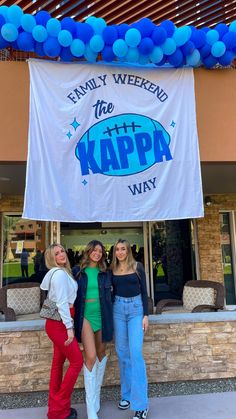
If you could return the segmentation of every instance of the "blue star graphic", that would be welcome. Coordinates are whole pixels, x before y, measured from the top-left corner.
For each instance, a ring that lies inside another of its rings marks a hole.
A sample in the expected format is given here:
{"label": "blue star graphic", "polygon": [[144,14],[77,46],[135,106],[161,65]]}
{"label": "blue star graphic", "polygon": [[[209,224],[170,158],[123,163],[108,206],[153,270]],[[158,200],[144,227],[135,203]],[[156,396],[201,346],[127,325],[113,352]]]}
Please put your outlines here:
{"label": "blue star graphic", "polygon": [[75,132],[76,130],[80,125],[77,121],[76,118],[76,116],[71,124],[70,125],[74,128]]}
{"label": "blue star graphic", "polygon": [[88,182],[84,179],[82,182],[85,187]]}
{"label": "blue star graphic", "polygon": [[171,124],[170,125],[171,127],[175,127],[176,123],[172,120]]}
{"label": "blue star graphic", "polygon": [[70,139],[72,136],[71,132],[69,130],[67,134],[66,134],[69,140],[70,140]]}

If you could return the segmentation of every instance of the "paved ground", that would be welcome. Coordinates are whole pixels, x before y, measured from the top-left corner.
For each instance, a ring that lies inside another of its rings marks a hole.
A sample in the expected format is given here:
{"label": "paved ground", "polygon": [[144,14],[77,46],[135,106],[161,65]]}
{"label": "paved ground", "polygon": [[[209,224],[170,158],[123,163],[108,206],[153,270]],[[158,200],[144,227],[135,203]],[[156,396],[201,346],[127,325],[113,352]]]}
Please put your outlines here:
{"label": "paved ground", "polygon": [[[148,419],[236,419],[236,392],[232,392],[178,396],[154,398],[150,398],[150,407]],[[12,409],[4,410],[0,410],[0,419],[46,419],[46,407],[41,407],[39,408]],[[132,411],[122,411],[118,410],[114,401],[107,401],[102,403],[102,406],[99,415],[99,419],[132,419]],[[87,419],[85,404],[74,405],[78,411],[78,419]]]}

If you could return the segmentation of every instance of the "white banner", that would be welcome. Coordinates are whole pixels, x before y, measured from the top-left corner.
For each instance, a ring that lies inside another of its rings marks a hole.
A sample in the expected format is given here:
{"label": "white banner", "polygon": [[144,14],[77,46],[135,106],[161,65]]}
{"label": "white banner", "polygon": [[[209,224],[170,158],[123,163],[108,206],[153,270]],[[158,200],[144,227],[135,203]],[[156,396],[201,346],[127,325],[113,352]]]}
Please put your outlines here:
{"label": "white banner", "polygon": [[30,113],[29,142],[25,197],[23,217],[28,219],[76,222],[94,222],[166,220],[203,217],[202,191],[195,109],[194,78],[192,69],[164,69],[120,66],[98,64],[45,62],[44,60],[33,60],[29,62],[30,76]]}

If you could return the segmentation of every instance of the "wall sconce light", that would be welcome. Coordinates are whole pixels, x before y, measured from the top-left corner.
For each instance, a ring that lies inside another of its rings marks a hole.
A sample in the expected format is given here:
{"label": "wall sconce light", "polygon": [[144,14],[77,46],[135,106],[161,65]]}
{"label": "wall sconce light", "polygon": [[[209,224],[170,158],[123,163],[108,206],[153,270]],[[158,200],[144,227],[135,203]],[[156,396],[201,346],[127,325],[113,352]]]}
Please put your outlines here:
{"label": "wall sconce light", "polygon": [[209,207],[210,206],[211,206],[213,202],[212,201],[211,197],[209,196],[205,196],[204,201],[204,205]]}

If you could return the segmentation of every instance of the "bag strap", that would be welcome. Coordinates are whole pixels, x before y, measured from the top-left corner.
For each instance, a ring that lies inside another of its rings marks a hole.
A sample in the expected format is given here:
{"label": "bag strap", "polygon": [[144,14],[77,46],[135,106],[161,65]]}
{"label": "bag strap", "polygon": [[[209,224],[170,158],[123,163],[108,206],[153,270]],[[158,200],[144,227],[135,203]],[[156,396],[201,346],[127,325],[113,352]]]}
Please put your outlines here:
{"label": "bag strap", "polygon": [[58,269],[56,269],[52,272],[49,283],[48,293],[49,293],[52,279],[53,276],[56,271],[61,270],[59,267]]}

